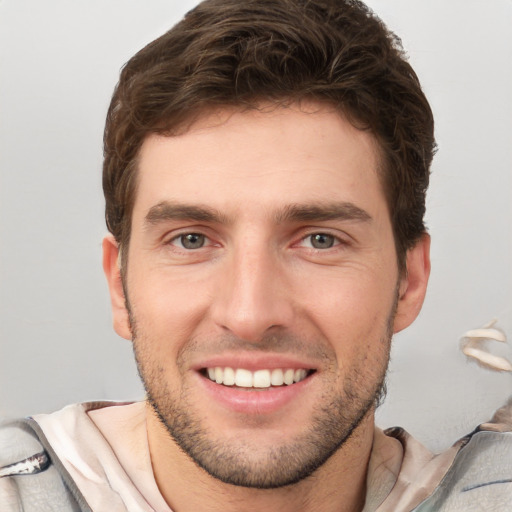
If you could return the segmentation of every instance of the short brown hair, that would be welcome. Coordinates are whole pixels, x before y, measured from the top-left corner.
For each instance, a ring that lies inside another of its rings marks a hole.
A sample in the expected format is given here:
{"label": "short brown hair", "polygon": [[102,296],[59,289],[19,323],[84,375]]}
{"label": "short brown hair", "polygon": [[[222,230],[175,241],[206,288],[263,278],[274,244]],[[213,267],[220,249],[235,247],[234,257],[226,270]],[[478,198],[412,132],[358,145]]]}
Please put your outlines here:
{"label": "short brown hair", "polygon": [[104,138],[103,184],[106,201],[106,220],[108,228],[123,248],[128,247],[136,188],[137,155],[146,136],[151,133],[172,134],[184,129],[207,108],[227,106],[256,109],[262,102],[279,104],[311,99],[330,103],[358,128],[371,131],[381,148],[382,181],[391,217],[399,265],[403,269],[406,251],[414,245],[425,231],[423,220],[430,165],[435,149],[432,112],[415,73],[407,61],[399,39],[360,1],[351,0],[204,0],[169,31],[142,49],[124,66],[108,112]]}

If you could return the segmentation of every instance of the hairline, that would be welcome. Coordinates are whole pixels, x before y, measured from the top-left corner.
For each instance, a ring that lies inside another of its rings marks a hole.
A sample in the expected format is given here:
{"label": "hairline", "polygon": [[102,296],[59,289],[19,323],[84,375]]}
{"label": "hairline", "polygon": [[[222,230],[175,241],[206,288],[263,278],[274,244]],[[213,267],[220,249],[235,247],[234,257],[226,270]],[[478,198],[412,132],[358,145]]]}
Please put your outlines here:
{"label": "hairline", "polygon": [[391,162],[386,153],[385,146],[380,140],[379,135],[369,128],[362,127],[356,120],[357,113],[350,113],[342,105],[325,98],[306,95],[297,99],[292,96],[273,99],[255,98],[241,102],[209,103],[202,106],[198,106],[172,127],[171,120],[163,120],[147,130],[140,140],[140,144],[134,158],[128,163],[125,172],[131,167],[131,175],[129,179],[134,182],[130,192],[130,201],[127,202],[123,217],[127,221],[123,223],[119,243],[121,271],[126,272],[128,263],[128,255],[131,236],[133,211],[138,191],[140,171],[139,167],[141,150],[146,140],[153,135],[158,135],[166,137],[175,137],[189,133],[198,121],[218,112],[225,112],[240,113],[253,110],[268,112],[296,104],[301,105],[304,101],[319,106],[331,106],[333,111],[357,130],[369,133],[375,150],[376,166],[375,170],[386,205],[391,225],[399,274],[406,273],[406,266],[405,257],[407,250],[415,244],[417,240],[401,251],[399,245],[399,239],[396,232],[392,209],[387,184],[391,171]]}

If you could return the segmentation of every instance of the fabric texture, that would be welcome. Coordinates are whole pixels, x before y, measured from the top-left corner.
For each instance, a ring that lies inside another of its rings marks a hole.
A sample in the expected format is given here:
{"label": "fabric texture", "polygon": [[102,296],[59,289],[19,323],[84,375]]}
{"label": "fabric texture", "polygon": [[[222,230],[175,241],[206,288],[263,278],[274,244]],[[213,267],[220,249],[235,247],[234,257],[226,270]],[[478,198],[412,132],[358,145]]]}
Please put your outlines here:
{"label": "fabric texture", "polygon": [[25,419],[8,423],[0,428],[0,468],[11,468],[18,471],[13,465],[25,461],[36,454],[44,453],[48,457],[49,465],[42,470],[35,468],[30,472],[0,478],[0,511],[5,512],[92,512],[87,503],[48,442],[38,424],[33,419]]}
{"label": "fabric texture", "polygon": [[[145,427],[145,403],[126,404],[95,402],[69,406],[55,413],[9,423],[0,428],[0,477],[0,496],[0,511],[7,512],[57,511],[62,512],[89,511],[130,512],[172,512],[160,494],[152,473]],[[512,400],[498,411],[490,422],[480,425],[475,431],[461,439],[445,452],[435,455],[399,427],[384,431],[376,429],[368,471],[366,504],[363,512],[439,512],[470,511],[503,512],[512,510]]]}

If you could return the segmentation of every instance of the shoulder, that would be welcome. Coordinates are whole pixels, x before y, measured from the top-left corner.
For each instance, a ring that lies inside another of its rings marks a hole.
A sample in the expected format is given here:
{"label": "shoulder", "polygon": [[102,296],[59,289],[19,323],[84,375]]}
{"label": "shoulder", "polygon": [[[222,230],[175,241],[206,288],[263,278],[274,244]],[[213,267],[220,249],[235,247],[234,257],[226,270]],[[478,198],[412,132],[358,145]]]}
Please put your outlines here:
{"label": "shoulder", "polygon": [[428,500],[414,510],[418,512],[425,512],[435,510],[439,512],[462,510],[481,510],[503,512],[512,510],[512,399],[498,411],[490,422],[481,425],[473,432],[459,441],[461,447],[450,468],[438,487]]}
{"label": "shoulder", "polygon": [[0,425],[0,502],[2,506],[2,511],[9,512],[21,511],[32,512],[41,510],[51,504],[50,510],[61,511],[89,511],[89,508],[53,453],[37,423],[31,419],[22,419],[8,422]]}

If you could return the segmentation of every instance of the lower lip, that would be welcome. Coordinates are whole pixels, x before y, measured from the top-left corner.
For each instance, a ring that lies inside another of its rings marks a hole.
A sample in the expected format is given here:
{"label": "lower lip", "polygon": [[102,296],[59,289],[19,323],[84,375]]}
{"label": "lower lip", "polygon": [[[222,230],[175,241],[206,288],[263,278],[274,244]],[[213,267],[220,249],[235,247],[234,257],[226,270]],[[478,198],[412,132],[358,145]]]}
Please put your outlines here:
{"label": "lower lip", "polygon": [[218,403],[234,412],[249,414],[269,414],[278,411],[301,396],[310,385],[316,374],[312,374],[305,379],[292,385],[266,388],[240,388],[221,385],[216,383],[201,375],[199,376],[209,397]]}

